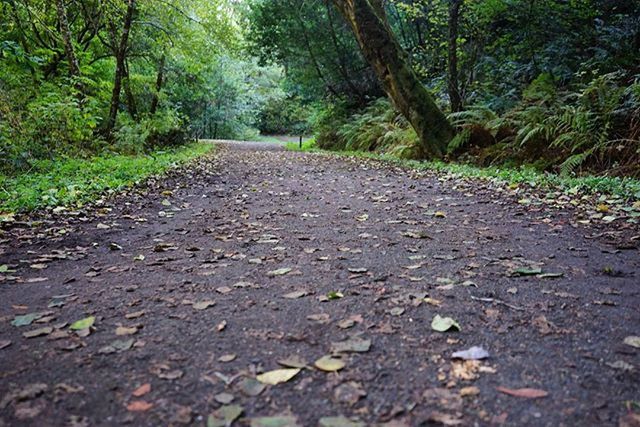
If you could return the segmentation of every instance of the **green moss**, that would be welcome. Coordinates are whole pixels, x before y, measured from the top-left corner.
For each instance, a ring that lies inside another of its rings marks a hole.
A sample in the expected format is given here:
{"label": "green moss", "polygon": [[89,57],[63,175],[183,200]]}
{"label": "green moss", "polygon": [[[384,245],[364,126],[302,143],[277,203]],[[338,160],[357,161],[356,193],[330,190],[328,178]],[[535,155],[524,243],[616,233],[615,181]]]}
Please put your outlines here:
{"label": "green moss", "polygon": [[145,178],[160,173],[211,151],[214,146],[209,143],[195,143],[172,149],[153,152],[148,154],[128,156],[124,155],[100,156],[88,159],[66,158],[36,161],[29,172],[12,177],[0,175],[0,212],[26,212],[46,207],[69,206],[78,206],[93,200],[106,191],[112,191],[131,186]]}

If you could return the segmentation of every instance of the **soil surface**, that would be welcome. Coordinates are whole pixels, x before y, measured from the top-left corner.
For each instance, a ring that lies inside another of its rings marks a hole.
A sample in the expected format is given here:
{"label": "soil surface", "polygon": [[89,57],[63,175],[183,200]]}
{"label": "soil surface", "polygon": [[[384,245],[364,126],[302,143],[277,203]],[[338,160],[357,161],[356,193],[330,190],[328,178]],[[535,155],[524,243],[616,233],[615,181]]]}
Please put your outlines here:
{"label": "soil surface", "polygon": [[[636,426],[640,417],[640,351],[636,337],[640,335],[640,258],[636,228],[614,224],[598,229],[575,225],[575,212],[528,207],[486,182],[445,178],[431,173],[406,170],[380,162],[288,152],[277,145],[221,142],[215,154],[81,212],[57,212],[33,222],[18,222],[3,230],[0,259],[0,420],[0,426],[223,425],[242,412],[233,425],[367,426],[384,425]],[[480,346],[490,355],[482,360],[453,359],[452,353]],[[458,322],[444,333],[431,328],[435,315]],[[283,380],[294,377],[275,386],[259,381]],[[284,368],[289,369],[262,377],[261,373]]]}

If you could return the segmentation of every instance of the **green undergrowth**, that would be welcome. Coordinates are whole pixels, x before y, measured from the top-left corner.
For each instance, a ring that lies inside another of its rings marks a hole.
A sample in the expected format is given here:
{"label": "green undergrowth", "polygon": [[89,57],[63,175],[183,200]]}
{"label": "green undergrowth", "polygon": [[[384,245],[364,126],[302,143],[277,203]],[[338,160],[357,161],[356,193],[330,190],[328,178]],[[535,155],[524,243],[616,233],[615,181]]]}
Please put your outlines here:
{"label": "green undergrowth", "polygon": [[316,141],[314,137],[302,142],[302,148],[300,148],[299,142],[290,142],[285,145],[286,149],[292,151],[300,151],[304,152],[315,151],[319,151],[316,146]]}
{"label": "green undergrowth", "polygon": [[492,167],[482,167],[459,163],[448,163],[440,161],[422,161],[401,159],[392,155],[358,151],[334,151],[318,149],[313,143],[313,140],[300,150],[297,145],[287,145],[288,150],[327,153],[344,156],[380,160],[401,166],[419,170],[429,170],[471,178],[498,180],[508,185],[524,185],[545,190],[560,190],[569,194],[599,194],[621,198],[627,200],[640,200],[640,179],[589,175],[581,176],[563,176],[555,174],[542,172],[529,167],[512,168],[491,166]]}
{"label": "green undergrowth", "polygon": [[77,205],[91,201],[106,191],[114,191],[131,186],[150,176],[162,173],[170,169],[211,151],[215,147],[211,143],[197,142],[174,148],[138,155],[104,155],[88,159],[68,158],[60,158],[53,160],[40,160],[33,162],[33,167],[27,172],[12,177],[0,175],[0,212],[5,214],[32,211],[40,208]]}

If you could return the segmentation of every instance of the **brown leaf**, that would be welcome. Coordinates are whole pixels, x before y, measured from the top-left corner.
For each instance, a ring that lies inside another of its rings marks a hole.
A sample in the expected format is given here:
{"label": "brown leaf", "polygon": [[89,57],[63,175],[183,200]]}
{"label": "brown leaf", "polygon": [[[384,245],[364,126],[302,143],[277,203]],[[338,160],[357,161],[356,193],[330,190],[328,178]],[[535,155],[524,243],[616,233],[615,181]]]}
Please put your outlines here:
{"label": "brown leaf", "polygon": [[497,390],[505,394],[517,397],[528,398],[534,399],[537,398],[541,398],[545,397],[549,395],[549,393],[543,390],[530,388],[512,389],[507,388],[503,387],[497,387]]}
{"label": "brown leaf", "polygon": [[148,382],[139,387],[131,393],[135,397],[141,397],[145,395],[151,391],[151,386]]}
{"label": "brown leaf", "polygon": [[115,332],[117,336],[124,336],[136,334],[138,332],[138,328],[136,327],[125,327],[121,326],[117,328]]}
{"label": "brown leaf", "polygon": [[127,405],[127,410],[133,412],[142,412],[147,411],[153,407],[153,404],[145,401],[140,400],[138,401],[133,401]]}

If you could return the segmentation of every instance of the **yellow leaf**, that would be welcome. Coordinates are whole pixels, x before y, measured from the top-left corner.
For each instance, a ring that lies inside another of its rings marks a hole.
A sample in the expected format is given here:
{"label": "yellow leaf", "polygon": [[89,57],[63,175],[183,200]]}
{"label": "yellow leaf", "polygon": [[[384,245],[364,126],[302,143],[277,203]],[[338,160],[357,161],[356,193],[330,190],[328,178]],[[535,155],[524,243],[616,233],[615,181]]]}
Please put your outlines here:
{"label": "yellow leaf", "polygon": [[314,366],[319,369],[326,372],[335,372],[340,370],[344,368],[346,364],[343,360],[334,357],[327,355],[315,361]]}
{"label": "yellow leaf", "polygon": [[116,334],[117,336],[121,336],[132,335],[138,332],[138,328],[136,327],[125,327],[121,326],[116,328]]}
{"label": "yellow leaf", "polygon": [[275,385],[286,382],[290,380],[296,376],[302,369],[296,368],[289,368],[287,369],[278,369],[263,373],[257,376],[257,380],[264,384]]}

